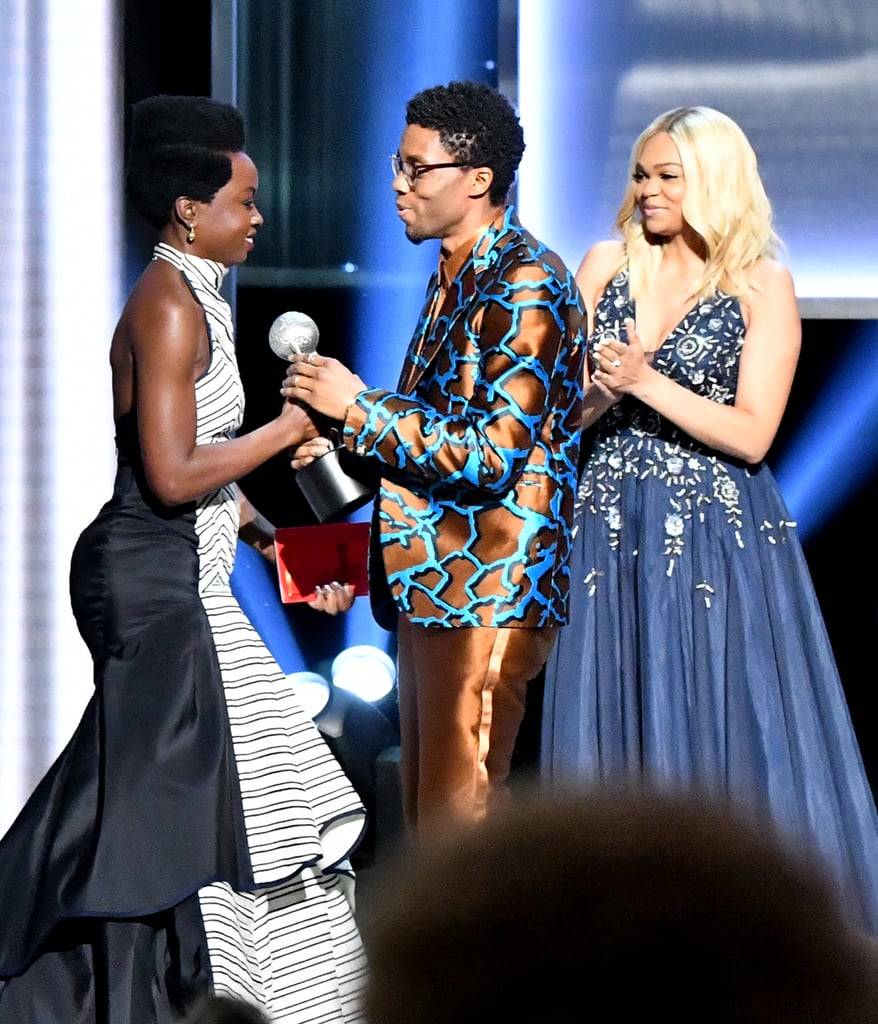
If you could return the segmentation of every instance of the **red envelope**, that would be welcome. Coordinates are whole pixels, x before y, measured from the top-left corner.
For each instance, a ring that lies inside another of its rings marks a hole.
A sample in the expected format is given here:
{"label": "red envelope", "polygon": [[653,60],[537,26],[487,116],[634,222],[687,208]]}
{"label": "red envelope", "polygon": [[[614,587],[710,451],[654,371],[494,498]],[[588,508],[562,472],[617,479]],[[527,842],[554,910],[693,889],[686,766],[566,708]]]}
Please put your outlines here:
{"label": "red envelope", "polygon": [[336,523],[299,527],[277,528],[275,535],[276,562],[281,600],[285,603],[308,601],[316,597],[316,587],[334,582],[353,585],[355,596],[368,594],[367,561],[368,557],[370,524],[366,522],[351,523]]}

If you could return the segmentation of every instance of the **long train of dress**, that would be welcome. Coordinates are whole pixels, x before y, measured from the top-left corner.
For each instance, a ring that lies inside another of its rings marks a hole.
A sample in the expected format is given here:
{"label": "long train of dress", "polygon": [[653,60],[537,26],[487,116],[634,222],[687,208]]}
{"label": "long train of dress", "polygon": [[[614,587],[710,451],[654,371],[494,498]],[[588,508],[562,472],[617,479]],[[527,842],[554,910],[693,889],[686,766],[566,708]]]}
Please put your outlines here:
{"label": "long train of dress", "polygon": [[[72,562],[71,587],[77,622],[95,660],[95,690],[75,733],[0,843],[0,1022],[171,1024],[206,988],[251,999],[268,1009],[274,1021],[296,1024],[358,1020],[365,963],[349,900],[352,881],[346,859],[363,833],[364,813],[359,799],[231,592],[229,582],[237,539],[238,505],[234,488],[225,487],[185,507],[167,510],[156,501],[146,484],[133,414],[117,423],[118,471],[113,496],[80,538]],[[159,244],[155,256],[177,266],[204,309],[211,340],[211,365],[196,384],[197,444],[220,442],[239,426],[244,407],[228,307],[218,291],[226,268]]]}

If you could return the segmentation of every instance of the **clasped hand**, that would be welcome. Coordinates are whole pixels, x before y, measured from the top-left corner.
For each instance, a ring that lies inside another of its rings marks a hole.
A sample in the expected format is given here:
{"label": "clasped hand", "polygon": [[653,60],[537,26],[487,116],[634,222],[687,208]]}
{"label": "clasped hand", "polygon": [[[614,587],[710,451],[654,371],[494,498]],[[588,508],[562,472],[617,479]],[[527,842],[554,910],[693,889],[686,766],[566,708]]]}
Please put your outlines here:
{"label": "clasped hand", "polygon": [[297,471],[303,468],[315,460],[329,453],[334,448],[331,440],[323,436],[319,436],[301,443],[290,452],[292,469]]}
{"label": "clasped hand", "polygon": [[281,392],[286,398],[306,404],[313,410],[330,418],[340,420],[344,418],[347,407],[366,386],[360,378],[349,370],[337,359],[321,356],[316,353],[305,355],[293,355]]}
{"label": "clasped hand", "polygon": [[622,394],[635,392],[643,377],[650,369],[633,319],[628,318],[624,321],[627,343],[617,338],[605,336],[592,350],[593,369],[591,375],[592,381],[606,395],[617,400]]}

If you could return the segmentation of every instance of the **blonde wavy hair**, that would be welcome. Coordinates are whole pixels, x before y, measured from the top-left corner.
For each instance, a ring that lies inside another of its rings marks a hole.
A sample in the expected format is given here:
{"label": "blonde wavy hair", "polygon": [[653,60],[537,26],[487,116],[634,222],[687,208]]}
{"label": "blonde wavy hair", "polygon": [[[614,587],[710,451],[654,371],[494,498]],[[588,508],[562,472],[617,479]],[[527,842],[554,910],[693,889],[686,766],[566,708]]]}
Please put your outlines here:
{"label": "blonde wavy hair", "polygon": [[646,142],[656,134],[667,133],[678,148],[686,186],[682,207],[685,222],[697,235],[703,247],[704,270],[693,298],[707,297],[719,290],[746,299],[752,287],[748,272],[759,258],[776,256],[782,245],[772,226],[772,210],[758,172],[756,156],[743,130],[728,116],[710,107],[677,107],[658,116],[640,135],[633,146],[630,167],[631,179],[617,215],[616,226],[624,242],[624,252],[618,270],[627,263],[630,269],[630,286],[632,297],[641,292],[658,268],[661,257],[660,239],[645,232],[635,198],[634,174]]}

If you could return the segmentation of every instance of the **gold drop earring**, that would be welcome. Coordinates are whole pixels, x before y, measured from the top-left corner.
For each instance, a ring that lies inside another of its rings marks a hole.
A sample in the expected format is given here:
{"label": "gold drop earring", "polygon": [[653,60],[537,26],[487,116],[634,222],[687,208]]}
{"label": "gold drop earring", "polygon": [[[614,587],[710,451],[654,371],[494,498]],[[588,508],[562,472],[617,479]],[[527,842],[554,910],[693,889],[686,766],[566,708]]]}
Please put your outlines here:
{"label": "gold drop earring", "polygon": [[187,242],[190,244],[194,243],[195,239],[195,227],[194,223],[187,225],[188,229]]}

